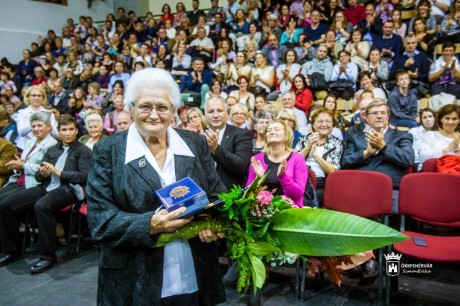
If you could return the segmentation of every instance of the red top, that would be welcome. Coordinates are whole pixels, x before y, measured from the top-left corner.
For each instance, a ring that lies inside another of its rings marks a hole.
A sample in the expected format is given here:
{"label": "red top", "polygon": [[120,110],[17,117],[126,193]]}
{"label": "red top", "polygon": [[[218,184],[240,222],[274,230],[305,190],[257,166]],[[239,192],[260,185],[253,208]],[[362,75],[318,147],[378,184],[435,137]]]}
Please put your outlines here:
{"label": "red top", "polygon": [[308,117],[310,107],[312,106],[313,97],[311,91],[308,89],[304,89],[301,93],[296,92],[296,98],[295,107],[305,112],[306,116]]}
{"label": "red top", "polygon": [[352,8],[346,8],[344,13],[348,21],[349,22],[354,26],[356,25],[362,20],[366,19],[365,8],[365,7],[361,5],[357,5],[356,7]]}
{"label": "red top", "polygon": [[173,23],[174,25],[174,15],[172,14],[167,14],[169,15],[164,14],[163,13],[160,17],[159,25],[164,25],[166,20],[170,20],[172,25]]}

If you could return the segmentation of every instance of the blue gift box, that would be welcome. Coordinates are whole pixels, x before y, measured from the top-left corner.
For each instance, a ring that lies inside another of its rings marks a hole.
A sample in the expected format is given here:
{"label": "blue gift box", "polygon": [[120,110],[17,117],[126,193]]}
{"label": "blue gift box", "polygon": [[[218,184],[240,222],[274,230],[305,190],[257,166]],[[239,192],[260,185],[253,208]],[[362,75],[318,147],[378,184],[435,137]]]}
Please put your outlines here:
{"label": "blue gift box", "polygon": [[170,212],[184,206],[187,208],[184,214],[180,216],[181,218],[193,215],[202,210],[214,205],[214,203],[210,203],[204,190],[199,186],[189,176],[183,179],[155,191],[156,196],[159,198],[165,208]]}

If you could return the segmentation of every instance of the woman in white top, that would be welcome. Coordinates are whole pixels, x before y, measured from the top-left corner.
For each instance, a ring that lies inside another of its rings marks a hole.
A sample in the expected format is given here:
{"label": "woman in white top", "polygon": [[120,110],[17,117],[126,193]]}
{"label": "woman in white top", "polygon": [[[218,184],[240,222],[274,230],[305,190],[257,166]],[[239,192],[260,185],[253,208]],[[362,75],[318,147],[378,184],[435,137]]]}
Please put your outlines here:
{"label": "woman in white top", "polygon": [[392,13],[392,19],[394,24],[394,28],[393,33],[397,35],[401,36],[401,38],[404,38],[406,34],[407,28],[407,24],[401,21],[401,10],[398,9],[394,9]]}
{"label": "woman in white top", "polygon": [[149,53],[149,46],[146,44],[142,44],[140,48],[140,55],[136,57],[136,59],[133,63],[133,69],[136,62],[142,62],[146,68],[148,67],[152,67],[154,61],[152,57]]}
{"label": "woman in white top", "polygon": [[31,115],[38,112],[42,111],[50,113],[50,121],[52,128],[52,132],[53,136],[57,137],[58,133],[57,126],[57,122],[52,111],[45,108],[47,103],[46,98],[46,93],[44,89],[40,86],[31,86],[27,91],[24,98],[24,103],[29,106],[24,109],[19,110],[17,118],[17,127],[18,133],[20,137],[17,142],[17,146],[23,150],[26,141],[35,137],[31,129],[30,120]]}
{"label": "woman in white top", "polygon": [[446,154],[456,155],[460,156],[460,135],[459,131],[460,121],[460,106],[452,104],[449,104],[442,107],[438,112],[437,123],[439,127],[439,131],[431,131],[427,132],[422,143],[421,143],[419,152],[420,166],[428,159],[433,158],[438,158]]}
{"label": "woman in white top", "polygon": [[210,90],[206,93],[206,102],[210,97],[215,96],[219,96],[223,99],[226,100],[228,96],[222,89],[223,85],[222,84],[219,80],[215,79],[214,78],[211,82],[211,86]]}
{"label": "woman in white top", "polygon": [[386,94],[383,89],[374,86],[373,84],[371,75],[369,71],[361,71],[358,75],[358,79],[359,81],[361,86],[361,90],[357,91],[355,95],[356,100],[358,100],[358,98],[364,90],[366,90],[370,91],[374,94],[374,98],[378,98],[387,101],[387,97]]}
{"label": "woman in white top", "polygon": [[257,51],[255,58],[255,66],[252,71],[252,75],[250,84],[262,87],[267,93],[270,93],[272,88],[274,84],[275,73],[275,69],[271,66],[267,66],[267,60],[263,52]]}
{"label": "woman in white top", "polygon": [[249,79],[245,76],[243,75],[238,78],[237,83],[239,88],[238,90],[234,90],[230,92],[229,96],[235,97],[238,101],[238,103],[243,105],[247,107],[250,111],[254,109],[255,100],[255,96],[251,93],[247,91],[249,83]]}
{"label": "woman in white top", "polygon": [[296,88],[293,87],[294,82],[294,78],[300,71],[301,66],[297,63],[298,59],[298,55],[294,50],[290,49],[285,52],[284,56],[283,63],[278,66],[276,71],[276,75],[278,79],[279,89],[281,95]]}
{"label": "woman in white top", "polygon": [[354,29],[351,33],[351,37],[350,41],[346,44],[345,50],[349,51],[351,55],[351,62],[357,64],[362,70],[367,64],[367,59],[369,55],[370,49],[369,43],[367,41],[363,41],[363,37],[361,29]]}
{"label": "woman in white top", "polygon": [[[409,131],[413,136],[413,148],[415,155],[415,163],[417,164],[420,162],[419,157],[419,153],[420,147],[424,139],[427,132],[432,131],[437,131],[436,116],[435,111],[429,108],[425,108],[424,110],[420,111],[419,117],[421,125],[417,127],[409,129]],[[419,170],[421,169],[421,165],[419,165]]]}
{"label": "woman in white top", "polygon": [[236,85],[237,81],[240,76],[245,76],[249,79],[250,79],[251,71],[251,67],[247,64],[248,62],[248,58],[246,53],[242,51],[238,51],[236,55],[236,58],[235,62],[230,64],[228,71],[227,80],[227,86]]}

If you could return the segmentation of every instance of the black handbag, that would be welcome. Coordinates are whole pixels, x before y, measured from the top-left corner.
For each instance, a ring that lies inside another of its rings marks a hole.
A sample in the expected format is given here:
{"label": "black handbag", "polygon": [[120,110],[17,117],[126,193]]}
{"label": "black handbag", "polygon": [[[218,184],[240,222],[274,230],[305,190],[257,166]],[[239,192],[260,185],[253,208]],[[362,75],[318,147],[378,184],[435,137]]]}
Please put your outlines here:
{"label": "black handbag", "polygon": [[356,85],[352,81],[346,80],[341,79],[341,80],[334,81],[329,83],[328,85],[329,87],[329,91],[337,97],[340,97],[346,100],[348,100],[352,97],[354,96],[355,91],[352,86]]}
{"label": "black handbag", "polygon": [[308,77],[310,81],[310,85],[311,89],[318,91],[325,90],[327,90],[327,84],[326,82],[323,74],[318,72],[315,72],[308,76]]}

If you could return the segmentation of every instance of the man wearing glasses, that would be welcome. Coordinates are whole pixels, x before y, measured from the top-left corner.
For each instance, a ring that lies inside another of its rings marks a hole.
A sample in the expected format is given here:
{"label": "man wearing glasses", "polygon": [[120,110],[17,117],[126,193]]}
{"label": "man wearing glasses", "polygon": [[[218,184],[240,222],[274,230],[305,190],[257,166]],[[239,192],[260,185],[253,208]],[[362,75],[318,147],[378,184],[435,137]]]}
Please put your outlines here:
{"label": "man wearing glasses", "polygon": [[369,127],[347,138],[342,163],[342,169],[351,169],[380,172],[389,175],[393,183],[393,214],[398,212],[397,200],[399,193],[399,187],[402,177],[407,173],[407,169],[413,165],[414,161],[414,152],[412,148],[413,138],[411,134],[389,128],[389,122],[390,110],[387,104],[382,100],[377,99],[369,103],[365,111],[367,122]]}

